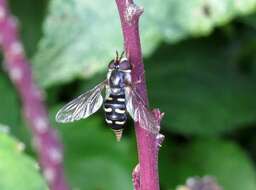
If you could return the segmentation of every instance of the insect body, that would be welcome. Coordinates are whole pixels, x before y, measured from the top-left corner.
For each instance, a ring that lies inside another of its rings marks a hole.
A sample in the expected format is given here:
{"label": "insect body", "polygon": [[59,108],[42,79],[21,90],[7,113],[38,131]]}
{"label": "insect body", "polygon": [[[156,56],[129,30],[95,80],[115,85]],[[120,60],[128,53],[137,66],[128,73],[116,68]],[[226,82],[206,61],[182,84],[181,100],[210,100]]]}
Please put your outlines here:
{"label": "insect body", "polygon": [[116,134],[118,139],[119,138],[120,138],[123,129],[127,119],[126,107],[125,102],[125,96],[124,92],[121,93],[117,95],[115,94],[110,94],[110,96],[106,99],[104,104],[105,118],[106,121],[114,131]]}
{"label": "insect body", "polygon": [[121,138],[123,129],[127,119],[126,105],[126,101],[125,88],[127,88],[127,84],[131,84],[131,68],[126,58],[120,60],[120,62],[118,58],[114,61],[112,61],[109,65],[109,70],[107,79],[108,81],[109,94],[107,94],[106,99],[104,103],[105,119],[106,121],[114,131],[118,140]]}
{"label": "insect body", "polygon": [[[107,79],[96,86],[92,89],[86,92],[67,104],[62,108],[58,112],[56,116],[56,121],[62,123],[71,122],[85,118],[96,112],[101,106],[104,102],[105,120],[113,130],[115,134],[118,141],[121,139],[123,130],[127,119],[127,111],[135,121],[138,121],[142,124],[140,126],[149,131],[153,133],[158,133],[159,131],[158,123],[154,118],[152,114],[147,108],[132,86],[131,75],[132,70],[131,65],[126,58],[119,57],[117,53],[117,58],[109,63],[108,70]],[[105,100],[103,100],[101,93],[103,89],[106,89]]]}

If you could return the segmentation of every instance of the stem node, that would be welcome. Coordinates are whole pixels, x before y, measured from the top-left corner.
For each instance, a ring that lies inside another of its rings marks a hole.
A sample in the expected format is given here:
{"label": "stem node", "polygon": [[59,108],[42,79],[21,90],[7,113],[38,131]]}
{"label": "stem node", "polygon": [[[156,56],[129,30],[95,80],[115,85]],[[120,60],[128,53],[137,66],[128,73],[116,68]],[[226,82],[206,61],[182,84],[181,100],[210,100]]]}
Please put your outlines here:
{"label": "stem node", "polygon": [[133,24],[134,20],[136,22],[137,19],[142,15],[144,11],[143,7],[137,5],[133,3],[128,3],[125,11],[125,18],[128,24],[129,23],[130,25]]}

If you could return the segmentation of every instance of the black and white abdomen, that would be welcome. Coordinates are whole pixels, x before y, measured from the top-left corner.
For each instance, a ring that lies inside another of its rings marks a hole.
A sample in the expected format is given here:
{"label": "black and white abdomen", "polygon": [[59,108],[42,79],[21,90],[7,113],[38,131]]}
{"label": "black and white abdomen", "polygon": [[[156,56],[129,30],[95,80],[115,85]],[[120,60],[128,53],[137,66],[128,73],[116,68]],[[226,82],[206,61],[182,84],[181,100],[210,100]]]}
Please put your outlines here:
{"label": "black and white abdomen", "polygon": [[105,118],[107,123],[108,123],[113,130],[118,131],[122,130],[127,120],[126,108],[125,95],[124,91],[122,91],[122,92],[117,95],[117,94],[110,93],[110,94],[106,99],[104,103]]}

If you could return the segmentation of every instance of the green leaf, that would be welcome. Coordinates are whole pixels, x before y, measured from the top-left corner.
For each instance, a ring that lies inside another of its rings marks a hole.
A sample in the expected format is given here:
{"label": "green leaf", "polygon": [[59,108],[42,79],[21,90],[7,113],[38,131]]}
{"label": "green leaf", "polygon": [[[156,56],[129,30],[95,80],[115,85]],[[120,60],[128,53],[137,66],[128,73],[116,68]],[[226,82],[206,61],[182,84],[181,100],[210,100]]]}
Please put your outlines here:
{"label": "green leaf", "polygon": [[[137,164],[136,157],[135,144],[131,144],[125,136],[120,143],[116,142],[115,137],[111,129],[107,128],[102,115],[104,113],[99,113],[100,117],[96,114],[85,120],[67,124],[56,124],[56,122],[52,121],[54,127],[58,127],[64,144],[65,152],[65,165],[68,177],[72,187],[85,190],[96,190],[100,189],[109,190],[128,190],[132,189],[132,183],[131,174],[133,167]],[[51,114],[53,119],[58,109],[52,109]]]}
{"label": "green leaf", "polygon": [[165,147],[161,150],[160,161],[160,178],[162,183],[169,189],[175,189],[176,186],[184,183],[187,178],[195,176],[202,176],[209,175],[215,177],[220,185],[226,190],[252,190],[256,189],[256,174],[253,168],[253,164],[251,161],[239,146],[231,142],[218,140],[201,139],[203,140],[198,140],[188,145],[172,146],[172,150],[170,153]]}
{"label": "green leaf", "polygon": [[0,104],[1,102],[0,111],[0,122],[6,125],[14,127],[18,125],[20,120],[20,116],[18,98],[14,88],[9,80],[3,76],[3,73],[1,73],[0,76]]}
{"label": "green leaf", "polygon": [[254,13],[255,14],[251,14],[247,16],[240,18],[239,21],[246,24],[254,29],[256,29],[256,24],[255,17],[256,19],[256,14]]}
{"label": "green leaf", "polygon": [[[162,48],[150,59],[145,61],[145,65],[147,73],[148,85],[151,106],[159,108],[166,113],[162,124],[164,129],[184,134],[201,135],[218,135],[255,122],[256,108],[256,104],[255,97],[256,93],[255,78],[256,74],[252,71],[247,73],[242,71],[233,54],[233,44],[227,43],[217,35],[209,39],[188,41],[174,46],[166,46]],[[247,60],[247,64],[250,64],[252,60]],[[170,54],[167,59],[166,54]]]}
{"label": "green leaf", "polygon": [[30,135],[29,131],[26,127],[26,123],[21,117],[22,108],[19,101],[19,96],[18,98],[17,93],[13,85],[9,79],[8,80],[4,74],[5,73],[0,72],[0,105],[1,103],[0,110],[0,123],[10,126],[10,132],[16,137],[22,141],[28,146],[30,146]]}
{"label": "green leaf", "polygon": [[[0,189],[3,190],[36,190],[34,189],[41,190],[46,190],[48,189],[45,182],[39,172],[38,164],[29,157],[22,152],[22,143],[18,142],[7,134],[0,131]],[[4,131],[3,130],[4,126],[0,125],[0,130]]]}
{"label": "green leaf", "polygon": [[25,47],[26,53],[29,57],[32,56],[36,49],[37,44],[42,34],[42,24],[45,12],[46,12],[46,7],[48,0],[36,0],[38,1],[31,0],[27,0],[19,1],[15,0],[11,0],[7,2],[10,4],[11,11],[13,15],[17,16],[19,26],[20,26],[19,30],[20,30],[22,40]]}
{"label": "green leaf", "polygon": [[[67,82],[79,77],[89,77],[99,71],[105,69],[108,62],[114,56],[115,50],[121,50],[123,44],[122,40],[119,17],[114,1],[103,1],[97,0],[93,1],[87,0],[51,0],[49,7],[49,14],[44,24],[44,35],[39,44],[39,49],[33,60],[34,64],[34,70],[40,84],[46,87],[55,84]],[[196,36],[209,35],[213,30],[215,26],[223,25],[229,22],[238,15],[248,14],[254,11],[256,6],[256,0],[245,0],[241,1],[233,0],[193,0],[187,1],[173,0],[163,1],[153,0],[149,3],[145,0],[141,0],[136,3],[145,7],[145,13],[142,18],[141,22],[141,27],[142,44],[145,55],[149,55],[157,46],[161,41],[171,42],[175,42],[191,36]]]}

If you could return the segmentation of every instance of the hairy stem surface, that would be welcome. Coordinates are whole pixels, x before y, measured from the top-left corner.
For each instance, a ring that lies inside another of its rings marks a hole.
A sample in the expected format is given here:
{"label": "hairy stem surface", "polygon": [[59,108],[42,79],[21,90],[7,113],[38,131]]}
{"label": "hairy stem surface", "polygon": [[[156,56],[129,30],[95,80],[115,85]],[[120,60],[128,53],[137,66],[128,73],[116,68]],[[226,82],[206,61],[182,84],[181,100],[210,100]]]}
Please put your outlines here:
{"label": "hairy stem surface", "polygon": [[4,63],[10,77],[20,95],[22,101],[24,114],[28,122],[28,126],[30,127],[39,157],[41,168],[51,190],[67,190],[69,189],[65,180],[62,162],[62,146],[54,129],[50,127],[47,111],[43,103],[43,96],[33,80],[32,73],[29,63],[26,57],[21,43],[18,34],[17,24],[15,18],[11,16],[8,10],[6,0],[0,0],[0,45],[5,59]]}
{"label": "hairy stem surface", "polygon": [[[139,30],[139,16],[143,13],[143,9],[135,4],[134,4],[133,0],[116,0],[117,5],[121,21],[122,31],[123,31],[125,51],[130,62],[133,66],[132,75],[133,84],[137,84],[134,87],[140,96],[147,105],[148,101],[146,87],[144,73],[144,68],[140,41]],[[139,165],[135,169],[133,175],[134,188],[137,190],[159,190],[158,163],[158,153],[159,147],[163,139],[163,136],[159,134],[158,135],[152,134],[140,127],[140,123],[136,121],[135,126],[139,159]],[[158,110],[155,110],[154,113],[160,124],[160,122],[162,115]]]}

